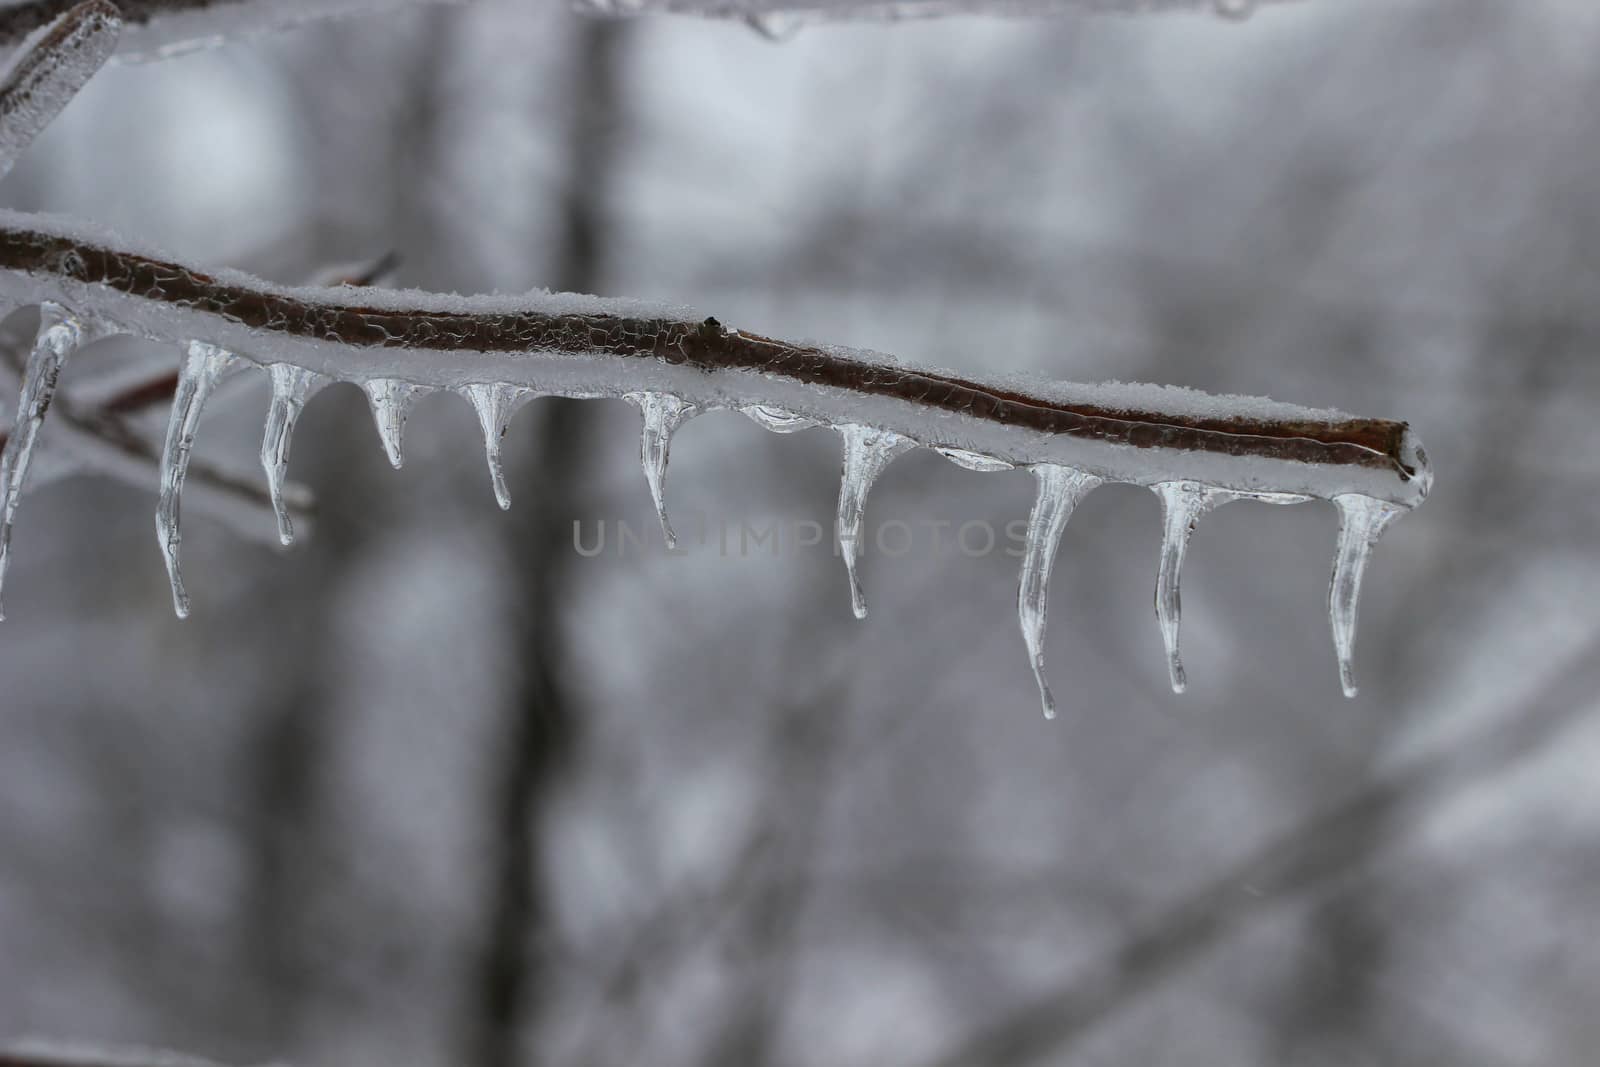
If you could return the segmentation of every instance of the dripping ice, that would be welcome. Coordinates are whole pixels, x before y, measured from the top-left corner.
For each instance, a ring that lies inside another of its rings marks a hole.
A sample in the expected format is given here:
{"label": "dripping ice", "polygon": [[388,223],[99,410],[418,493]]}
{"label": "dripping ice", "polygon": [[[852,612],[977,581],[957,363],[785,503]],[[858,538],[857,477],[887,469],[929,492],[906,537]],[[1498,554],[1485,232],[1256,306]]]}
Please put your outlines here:
{"label": "dripping ice", "polygon": [[859,545],[867,495],[877,478],[893,459],[914,447],[915,443],[895,433],[854,424],[836,426],[843,442],[841,488],[837,507],[836,524],[840,549],[846,566],[853,613],[857,619],[865,619],[867,610],[858,571]]}
{"label": "dripping ice", "polygon": [[1047,619],[1049,578],[1063,531],[1075,508],[1088,493],[1101,484],[1101,479],[1086,472],[1058,465],[1040,464],[1030,468],[1037,482],[1036,498],[1028,520],[1018,596],[1019,620],[1045,717],[1053,720],[1057,715],[1056,703],[1046,678],[1043,649]]}
{"label": "dripping ice", "polygon": [[261,462],[268,481],[269,493],[277,522],[280,541],[285,547],[293,543],[294,537],[293,523],[284,500],[284,483],[289,461],[291,440],[296,423],[311,393],[327,382],[313,371],[282,363],[267,367],[271,383],[272,396],[265,427],[261,455]]}
{"label": "dripping ice", "polygon": [[234,364],[235,357],[226,350],[204,342],[194,341],[189,344],[183,358],[160,461],[160,489],[155,520],[158,538],[168,573],[175,612],[180,619],[190,614],[190,602],[182,583],[179,564],[181,494],[203,405],[222,374]]}
{"label": "dripping ice", "polygon": [[[13,429],[0,456],[0,592],[8,569],[12,531],[25,480],[37,443],[38,434],[55,392],[60,373],[68,357],[85,342],[86,329],[83,321],[55,303],[42,304],[39,331],[24,368]],[[0,619],[4,619],[3,604],[0,600]]]}
{"label": "dripping ice", "polygon": [[404,466],[403,439],[404,429],[411,410],[422,393],[428,391],[423,387],[399,379],[377,378],[362,383],[384,451],[392,467],[398,470]]}
{"label": "dripping ice", "polygon": [[1180,576],[1187,548],[1199,519],[1209,511],[1233,498],[1233,493],[1192,482],[1165,482],[1151,487],[1161,502],[1162,530],[1161,554],[1155,593],[1155,609],[1163,638],[1168,665],[1170,685],[1175,693],[1186,691],[1187,679],[1180,655],[1179,636],[1181,613]]}
{"label": "dripping ice", "polygon": [[461,391],[475,411],[484,440],[485,452],[493,491],[498,505],[503,511],[510,508],[511,500],[504,473],[502,455],[502,441],[511,419],[520,408],[535,397],[535,392],[529,388],[499,383],[471,383],[462,387]]}
{"label": "dripping ice", "polygon": [[672,436],[683,423],[699,412],[697,406],[670,394],[647,392],[629,392],[623,398],[640,409],[642,417],[641,442],[641,463],[654,506],[668,547],[677,548],[677,540],[667,515],[664,499],[664,485]]}
{"label": "dripping ice", "polygon": [[1342,689],[1346,697],[1354,698],[1358,691],[1353,672],[1353,658],[1359,601],[1364,577],[1375,545],[1388,526],[1404,512],[1402,508],[1380,500],[1355,494],[1341,494],[1332,499],[1341,520],[1329,592],[1329,615],[1335,643]]}

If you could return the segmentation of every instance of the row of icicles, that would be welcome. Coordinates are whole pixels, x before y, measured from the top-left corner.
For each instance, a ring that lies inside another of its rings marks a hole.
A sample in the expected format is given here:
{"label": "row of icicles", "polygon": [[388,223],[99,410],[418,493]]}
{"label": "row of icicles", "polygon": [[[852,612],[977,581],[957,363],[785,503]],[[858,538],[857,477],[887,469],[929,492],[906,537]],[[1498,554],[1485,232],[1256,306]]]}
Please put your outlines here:
{"label": "row of icicles", "polygon": [[[1021,627],[1046,718],[1055,718],[1055,703],[1044,674],[1044,650],[1049,576],[1064,527],[1077,505],[1103,479],[1072,467],[1044,463],[1028,465],[1038,487],[1027,525],[1018,600]],[[181,493],[204,401],[225,373],[248,362],[215,345],[192,340],[185,350],[161,457],[156,527],[178,617],[187,617],[191,607],[179,571]],[[39,334],[24,373],[14,430],[0,459],[0,586],[4,579],[15,512],[38,432],[64,362],[75,349],[106,333],[58,305],[44,304]],[[1173,691],[1184,691],[1186,678],[1179,654],[1180,573],[1188,542],[1200,517],[1223,503],[1244,498],[1290,503],[1309,498],[1290,494],[1246,494],[1176,479],[1150,486],[1162,502],[1163,532],[1155,600]],[[1362,578],[1376,540],[1403,508],[1358,493],[1333,496],[1341,520],[1328,607],[1345,695],[1356,695],[1351,662]],[[833,426],[844,440],[837,528],[855,617],[867,616],[857,562],[866,497],[875,480],[894,458],[918,445],[900,434],[855,424]],[[309,397],[330,380],[305,368],[279,363],[266,366],[273,390],[261,454],[282,543],[290,545],[295,535],[283,492],[293,429]],[[700,408],[668,393],[634,392],[623,396],[642,412],[641,457],[646,481],[669,548],[677,545],[664,505],[663,486],[672,434]],[[513,415],[539,392],[506,383],[473,383],[458,388],[478,414],[495,498],[503,510],[511,505],[501,458],[501,440]],[[394,468],[402,466],[402,432],[412,404],[430,388],[380,377],[363,383],[384,449]],[[815,419],[753,404],[740,409],[767,430],[786,434],[822,424]],[[1006,460],[956,448],[934,446],[936,451],[968,470],[993,471],[1014,469]]]}

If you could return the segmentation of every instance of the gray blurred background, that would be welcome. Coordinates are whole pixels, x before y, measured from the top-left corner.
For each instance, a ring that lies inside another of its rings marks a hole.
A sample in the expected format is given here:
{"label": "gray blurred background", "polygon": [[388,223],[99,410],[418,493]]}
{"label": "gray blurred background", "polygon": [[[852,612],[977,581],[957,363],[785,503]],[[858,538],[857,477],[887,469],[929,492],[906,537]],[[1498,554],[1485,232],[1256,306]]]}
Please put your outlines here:
{"label": "gray blurred background", "polygon": [[[1239,23],[1190,16],[821,27],[776,46],[736,23],[591,21],[539,2],[320,25],[100,74],[0,189],[4,205],[89,217],[198,261],[298,282],[335,263],[397,251],[400,284],[463,292],[551,287],[682,302],[744,329],[884,350],[966,370],[1163,381],[1411,420],[1439,472],[1434,496],[1380,545],[1363,610],[1358,700],[1341,698],[1323,604],[1336,524],[1330,506],[1231,505],[1201,524],[1185,574],[1188,695],[1170,693],[1150,602],[1160,527],[1154,496],[1125,486],[1094,492],[1069,526],[1055,573],[1049,652],[1063,719],[1042,722],[1015,619],[1016,558],[952,550],[949,529],[1025,517],[1033,487],[1026,473],[973,475],[922,451],[895,461],[871,498],[868,524],[912,523],[913,551],[867,554],[868,621],[851,619],[843,569],[826,547],[737,550],[738,529],[831,520],[838,440],[820,429],[781,438],[724,413],[693,420],[677,437],[668,494],[689,550],[665,553],[637,464],[637,413],[618,401],[536,401],[506,437],[513,511],[495,508],[471,410],[441,394],[412,416],[405,470],[389,470],[359,391],[335,387],[307,408],[290,472],[318,496],[315,537],[282,554],[190,508],[183,549],[195,618],[173,619],[151,521],[156,481],[62,480],[25,501],[0,631],[0,1034],[164,1046],[239,1063],[283,1060],[315,1067],[573,1065],[1589,1065],[1600,1055],[1600,675],[1597,276],[1600,261],[1600,9],[1584,0],[1304,0]],[[252,379],[213,401],[197,453],[251,478],[267,390]],[[574,550],[573,523],[628,523],[645,542],[589,558]],[[130,349],[85,354],[68,370],[68,395],[142,357]]]}

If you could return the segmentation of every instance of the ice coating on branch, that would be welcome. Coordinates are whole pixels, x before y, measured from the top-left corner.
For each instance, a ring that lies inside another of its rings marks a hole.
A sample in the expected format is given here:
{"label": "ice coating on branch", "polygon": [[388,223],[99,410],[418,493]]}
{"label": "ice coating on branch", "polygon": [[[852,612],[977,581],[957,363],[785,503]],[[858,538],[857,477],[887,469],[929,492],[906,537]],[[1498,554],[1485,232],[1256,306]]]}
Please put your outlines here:
{"label": "ice coating on branch", "polygon": [[764,428],[775,433],[788,434],[820,425],[817,420],[774,407],[763,405],[747,405],[740,410]]}
{"label": "ice coating on branch", "polygon": [[[199,48],[220,44],[232,38],[325,18],[401,11],[432,4],[462,3],[467,0],[229,0],[132,0],[123,4],[128,23],[118,52],[123,58],[150,59],[180,54]],[[33,28],[39,8],[46,5],[38,0],[15,0],[0,7],[0,48],[10,47]]]}
{"label": "ice coating on branch", "polygon": [[122,24],[119,9],[107,0],[87,0],[70,9],[28,41],[0,82],[0,178],[9,172],[22,153],[108,59],[115,48]]}
{"label": "ice coating on branch", "polygon": [[1187,681],[1180,655],[1179,636],[1181,613],[1180,577],[1187,546],[1199,519],[1214,508],[1234,498],[1232,493],[1196,483],[1182,481],[1162,483],[1151,487],[1161,502],[1163,531],[1160,562],[1155,593],[1155,607],[1166,650],[1171,685],[1175,693],[1185,692]]}
{"label": "ice coating on branch", "polygon": [[1358,692],[1353,673],[1353,652],[1356,633],[1359,601],[1364,575],[1376,543],[1387,528],[1405,510],[1386,502],[1356,494],[1344,494],[1332,498],[1340,516],[1340,526],[1329,593],[1329,612],[1338,660],[1341,683],[1345,697],[1354,698]]}
{"label": "ice coating on branch", "polygon": [[175,612],[179,618],[187,618],[190,612],[190,602],[182,584],[179,565],[181,495],[204,402],[223,373],[234,364],[235,357],[226,350],[205,342],[193,341],[188,346],[182,361],[161,457],[159,497],[155,519],[158,538],[168,573]]}
{"label": "ice coating on branch", "polygon": [[461,388],[461,393],[474,408],[484,440],[486,457],[494,493],[501,510],[509,510],[511,500],[504,474],[501,443],[511,419],[520,408],[538,395],[533,389],[499,383],[469,383]]}
{"label": "ice coating on branch", "polygon": [[935,451],[948,460],[965,469],[977,472],[996,472],[1014,469],[1014,464],[994,456],[954,447],[936,447]]}
{"label": "ice coating on branch", "polygon": [[1230,20],[1241,20],[1253,12],[1266,0],[572,0],[575,7],[589,13],[611,17],[652,13],[673,12],[707,17],[740,19],[770,40],[787,40],[803,25],[828,20],[896,21],[958,15],[1028,17],[1045,17],[1094,13],[1210,12]]}
{"label": "ice coating on branch", "polygon": [[641,462],[667,546],[674,549],[678,541],[668,519],[664,501],[664,483],[672,435],[686,421],[698,413],[698,407],[670,394],[636,392],[626,394],[624,398],[639,408],[643,418],[641,437]]}
{"label": "ice coating on branch", "polygon": [[290,546],[295,538],[292,520],[284,498],[283,488],[289,462],[292,433],[307,401],[312,393],[327,383],[326,379],[311,371],[290,364],[271,364],[267,369],[271,380],[272,396],[266,421],[260,459],[268,481],[269,493],[276,518],[280,542],[285,546]]}
{"label": "ice coating on branch", "polygon": [[[40,327],[24,369],[15,415],[15,423],[0,454],[0,587],[1,591],[9,561],[11,534],[20,497],[37,442],[38,434],[55,392],[60,373],[68,357],[86,341],[86,329],[82,321],[58,305],[48,302],[42,306]],[[0,602],[0,619],[4,619],[3,606]]]}
{"label": "ice coating on branch", "polygon": [[366,381],[363,385],[384,450],[393,468],[403,468],[403,437],[405,425],[411,410],[422,393],[428,391],[422,387],[399,379],[380,378]]}
{"label": "ice coating on branch", "polygon": [[1056,702],[1046,680],[1043,651],[1047,619],[1049,578],[1062,533],[1075,508],[1088,493],[1101,484],[1102,480],[1086,472],[1057,465],[1041,464],[1030,468],[1037,482],[1037,494],[1028,520],[1018,597],[1019,619],[1031,666],[1038,687],[1045,719],[1056,718]]}
{"label": "ice coating on branch", "polygon": [[866,498],[874,482],[893,459],[914,447],[914,443],[895,433],[853,424],[836,426],[843,441],[842,473],[836,523],[840,549],[846,566],[853,612],[857,619],[865,619],[867,610],[858,572],[858,558]]}

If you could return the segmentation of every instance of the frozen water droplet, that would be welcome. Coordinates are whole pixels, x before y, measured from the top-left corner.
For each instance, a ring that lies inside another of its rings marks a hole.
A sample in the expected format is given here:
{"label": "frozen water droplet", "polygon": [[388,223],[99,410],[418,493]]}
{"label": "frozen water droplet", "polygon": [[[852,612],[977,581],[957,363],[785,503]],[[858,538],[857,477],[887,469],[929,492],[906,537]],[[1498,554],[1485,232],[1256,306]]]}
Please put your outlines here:
{"label": "frozen water droplet", "polygon": [[115,48],[122,24],[119,8],[106,0],[95,0],[72,7],[42,32],[34,35],[0,81],[0,178],[8,173],[20,155],[110,57]]}
{"label": "frozen water droplet", "polygon": [[742,412],[767,430],[783,434],[792,433],[819,425],[817,420],[795,414],[779,408],[763,405],[749,405],[742,408]]}
{"label": "frozen water droplet", "polygon": [[991,455],[954,447],[938,446],[933,450],[955,464],[968,470],[979,472],[992,472],[1005,471],[1014,469],[1014,464]]}
{"label": "frozen water droplet", "polygon": [[1241,21],[1248,19],[1255,11],[1258,5],[1258,0],[1213,0],[1214,11],[1221,17],[1232,20]]}
{"label": "frozen water droplet", "polygon": [[190,611],[190,602],[183,588],[179,567],[181,494],[203,405],[221,375],[233,364],[235,356],[223,349],[205,342],[191,341],[183,358],[160,461],[160,494],[155,518],[159,544],[163,553],[171,587],[175,611],[179,618],[186,618]]}
{"label": "frozen water droplet", "polygon": [[1354,698],[1358,692],[1353,673],[1353,657],[1359,600],[1364,574],[1374,547],[1386,528],[1404,512],[1403,508],[1377,499],[1358,494],[1342,494],[1332,498],[1340,517],[1340,527],[1329,593],[1329,612],[1339,665],[1341,684],[1346,697]]}
{"label": "frozen water droplet", "polygon": [[1181,662],[1179,639],[1181,612],[1180,577],[1187,546],[1200,517],[1221,504],[1233,499],[1232,493],[1193,482],[1164,482],[1151,486],[1161,503],[1163,527],[1162,547],[1155,594],[1155,608],[1166,649],[1170,680],[1174,692],[1181,693],[1186,689],[1186,674]]}
{"label": "frozen water droplet", "polygon": [[1046,719],[1056,718],[1056,704],[1045,677],[1043,651],[1047,617],[1049,577],[1063,530],[1076,507],[1087,494],[1102,483],[1101,479],[1080,470],[1052,464],[1040,464],[1029,467],[1037,482],[1037,495],[1028,520],[1018,597],[1019,619]]}
{"label": "frozen water droplet", "polygon": [[494,493],[498,504],[503,511],[509,509],[511,501],[503,470],[501,443],[511,419],[520,408],[536,396],[535,391],[529,388],[502,383],[473,383],[461,387],[461,393],[473,407],[476,413],[484,439],[486,455]]}
{"label": "frozen water droplet", "polygon": [[664,503],[664,480],[668,463],[671,437],[684,422],[699,412],[696,406],[670,394],[643,392],[626,393],[624,399],[638,407],[644,417],[641,438],[641,462],[668,548],[676,548],[677,540],[669,522]]}
{"label": "frozen water droplet", "polygon": [[836,426],[843,440],[843,455],[841,487],[837,511],[837,528],[841,552],[846,566],[854,616],[863,620],[868,615],[858,573],[857,564],[866,497],[873,483],[894,458],[915,447],[913,442],[895,433],[854,424]]}
{"label": "frozen water droplet", "polygon": [[288,364],[272,364],[267,368],[272,385],[272,397],[266,421],[260,458],[268,481],[269,492],[277,522],[280,542],[285,546],[292,544],[294,537],[293,525],[283,492],[284,481],[289,462],[292,433],[310,395],[327,383],[327,379],[309,370]]}
{"label": "frozen water droplet", "polygon": [[46,303],[41,306],[40,327],[23,372],[13,428],[0,455],[0,589],[9,563],[11,534],[21,493],[36,446],[38,434],[53,397],[60,373],[68,357],[89,339],[82,320],[56,303]]}
{"label": "frozen water droplet", "polygon": [[407,419],[420,394],[426,391],[423,387],[397,379],[372,379],[363,384],[381,441],[392,467],[399,470],[403,465],[403,433]]}
{"label": "frozen water droplet", "polygon": [[806,17],[802,14],[784,11],[766,11],[746,15],[744,20],[749,27],[766,40],[777,43],[782,43],[794,39],[807,23]]}

